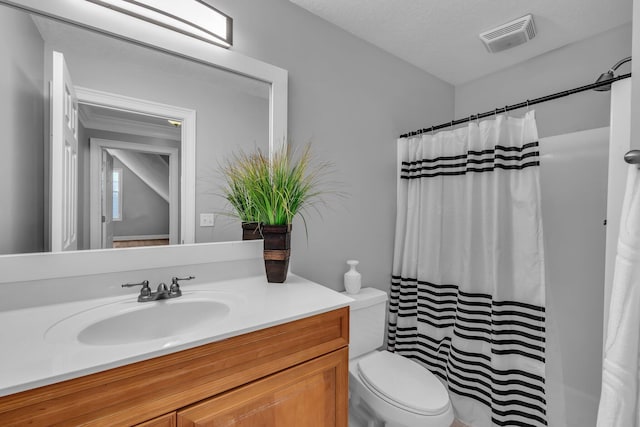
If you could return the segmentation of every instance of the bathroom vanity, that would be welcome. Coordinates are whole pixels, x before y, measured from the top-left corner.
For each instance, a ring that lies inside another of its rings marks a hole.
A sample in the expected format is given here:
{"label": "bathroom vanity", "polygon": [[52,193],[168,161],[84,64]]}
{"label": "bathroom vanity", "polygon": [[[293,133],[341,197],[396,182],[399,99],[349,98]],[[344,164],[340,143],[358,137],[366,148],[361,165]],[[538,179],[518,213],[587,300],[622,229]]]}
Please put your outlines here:
{"label": "bathroom vanity", "polygon": [[0,398],[0,419],[3,425],[124,425],[169,426],[243,425],[301,426],[308,425],[347,426],[348,309],[344,308],[326,313],[168,355]]}
{"label": "bathroom vanity", "polygon": [[[0,320],[25,325],[13,336],[2,336],[5,340],[16,344],[3,354],[0,379],[0,418],[2,425],[105,425],[184,426],[243,425],[302,426],[306,425],[347,426],[348,388],[348,298],[319,285],[294,276],[284,285],[267,284],[263,276],[183,286],[184,295],[170,304],[178,304],[181,297],[188,306],[195,301],[215,300],[230,306],[226,316],[169,333],[166,337],[141,338],[137,343],[125,328],[112,335],[100,330],[85,338],[78,332],[90,330],[91,325],[136,310],[153,310],[169,301],[138,303],[134,294],[1,312]],[[115,336],[123,337],[121,342],[114,341]],[[71,328],[67,335],[59,330]],[[137,309],[147,303],[150,308]]]}

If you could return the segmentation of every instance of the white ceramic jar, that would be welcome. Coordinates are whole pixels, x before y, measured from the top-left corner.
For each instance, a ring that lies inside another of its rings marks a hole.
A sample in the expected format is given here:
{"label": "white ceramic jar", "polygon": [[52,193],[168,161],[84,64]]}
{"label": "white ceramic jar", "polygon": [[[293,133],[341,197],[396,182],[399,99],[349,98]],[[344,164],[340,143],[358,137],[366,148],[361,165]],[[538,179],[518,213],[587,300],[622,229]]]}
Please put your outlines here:
{"label": "white ceramic jar", "polygon": [[351,269],[344,274],[344,285],[345,289],[348,294],[356,294],[360,291],[361,285],[361,274],[356,270],[356,266],[360,263],[356,260],[348,260],[347,263]]}

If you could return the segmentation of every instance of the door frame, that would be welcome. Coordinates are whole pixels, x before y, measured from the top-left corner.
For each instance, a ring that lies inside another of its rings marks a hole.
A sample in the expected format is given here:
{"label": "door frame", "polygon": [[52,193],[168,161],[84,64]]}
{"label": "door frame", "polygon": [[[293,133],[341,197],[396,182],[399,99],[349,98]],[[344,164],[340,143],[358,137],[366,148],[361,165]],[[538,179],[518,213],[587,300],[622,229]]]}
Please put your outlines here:
{"label": "door frame", "polygon": [[170,201],[169,222],[169,244],[176,244],[179,239],[179,192],[180,181],[177,158],[179,157],[179,149],[172,147],[168,147],[96,138],[90,138],[90,249],[98,249],[102,248],[102,214],[101,179],[102,151],[109,148],[135,151],[146,153],[167,155],[169,159],[169,197]]}
{"label": "door frame", "polygon": [[[165,117],[181,121],[180,164],[179,188],[179,211],[180,225],[177,240],[170,243],[195,243],[195,204],[196,170],[196,110],[116,94],[77,86],[75,88],[79,103],[150,115]],[[95,248],[93,242],[92,236],[90,248]],[[160,147],[152,146],[155,150]],[[91,219],[94,216],[92,210]],[[173,219],[173,213],[169,216]]]}

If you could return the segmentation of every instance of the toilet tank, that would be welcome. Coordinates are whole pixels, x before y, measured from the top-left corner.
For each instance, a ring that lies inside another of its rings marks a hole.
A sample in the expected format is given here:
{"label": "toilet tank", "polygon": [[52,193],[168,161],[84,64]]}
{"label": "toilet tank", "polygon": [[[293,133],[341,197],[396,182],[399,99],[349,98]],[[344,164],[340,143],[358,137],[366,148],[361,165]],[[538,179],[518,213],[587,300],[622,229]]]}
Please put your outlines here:
{"label": "toilet tank", "polygon": [[387,294],[380,290],[373,288],[362,288],[358,294],[345,294],[355,300],[350,303],[350,336],[349,355],[350,359],[357,357],[374,350],[383,345],[385,331],[386,327],[385,323]]}

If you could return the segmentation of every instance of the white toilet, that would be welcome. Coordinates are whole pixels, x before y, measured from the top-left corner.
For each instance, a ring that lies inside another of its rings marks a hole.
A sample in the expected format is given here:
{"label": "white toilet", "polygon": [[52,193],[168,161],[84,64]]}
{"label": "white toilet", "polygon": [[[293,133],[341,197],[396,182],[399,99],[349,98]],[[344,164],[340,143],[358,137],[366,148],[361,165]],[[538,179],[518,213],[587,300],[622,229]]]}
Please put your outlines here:
{"label": "white toilet", "polygon": [[351,420],[355,425],[355,420],[369,427],[375,426],[434,427],[449,427],[453,421],[454,415],[446,388],[431,372],[412,360],[384,350],[378,350],[383,343],[385,324],[387,294],[374,288],[363,288],[357,295],[348,294],[355,300],[350,304],[349,384]]}

